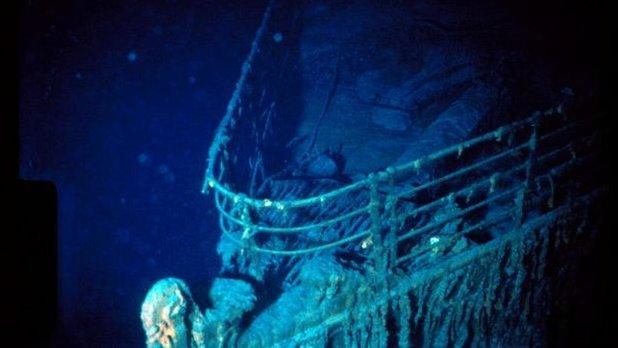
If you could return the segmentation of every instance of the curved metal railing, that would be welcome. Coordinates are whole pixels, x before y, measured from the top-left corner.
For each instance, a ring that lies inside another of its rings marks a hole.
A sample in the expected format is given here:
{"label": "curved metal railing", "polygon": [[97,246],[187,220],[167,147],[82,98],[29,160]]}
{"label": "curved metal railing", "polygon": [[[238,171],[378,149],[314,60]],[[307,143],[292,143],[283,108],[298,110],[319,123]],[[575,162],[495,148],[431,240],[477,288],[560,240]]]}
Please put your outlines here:
{"label": "curved metal railing", "polygon": [[[546,118],[558,115],[557,113],[539,114],[516,122],[400,166],[388,168],[370,175],[366,179],[314,196],[291,200],[279,200],[267,198],[257,199],[231,190],[213,176],[207,177],[207,186],[214,191],[216,206],[220,214],[220,226],[223,233],[236,242],[251,250],[279,255],[294,255],[325,250],[369,236],[379,234],[382,227],[381,221],[369,229],[315,246],[291,250],[276,250],[258,246],[252,239],[257,234],[301,234],[310,230],[319,230],[358,216],[370,218],[372,214],[385,214],[389,209],[385,206],[388,200],[392,206],[394,200],[409,199],[420,192],[456,180],[466,180],[474,171],[489,167],[501,160],[510,159],[508,169],[492,171],[462,187],[414,208],[410,211],[391,213],[390,225],[398,225],[408,218],[422,213],[433,212],[459,197],[471,195],[482,190],[487,191],[487,197],[462,210],[421,227],[416,227],[396,237],[396,242],[400,243],[437,228],[498,201],[513,198],[513,206],[500,216],[468,227],[460,233],[463,234],[489,226],[514,214],[522,215],[517,196],[523,195],[530,185],[532,165],[543,163],[561,153],[570,151],[574,145],[574,141],[556,149],[550,149],[547,153],[537,157],[537,144],[565,133],[574,127],[574,122],[538,137],[537,125]],[[385,198],[383,194],[377,193],[382,185],[389,185],[396,176],[405,176],[406,172],[419,170],[449,156],[455,155],[458,159],[466,152],[477,146],[501,143],[506,137],[524,129],[528,130],[527,140],[490,155],[418,186],[397,192]],[[273,210],[282,214],[291,209],[321,205],[330,200],[344,199],[349,195],[362,190],[369,191],[369,203],[330,218],[294,226],[273,226],[251,220],[250,210]],[[517,176],[521,179],[501,190],[496,189],[501,180],[510,180]],[[408,260],[412,254],[399,258],[398,263]],[[243,232],[239,236],[234,236],[234,227]],[[528,152],[522,159],[522,152]]]}

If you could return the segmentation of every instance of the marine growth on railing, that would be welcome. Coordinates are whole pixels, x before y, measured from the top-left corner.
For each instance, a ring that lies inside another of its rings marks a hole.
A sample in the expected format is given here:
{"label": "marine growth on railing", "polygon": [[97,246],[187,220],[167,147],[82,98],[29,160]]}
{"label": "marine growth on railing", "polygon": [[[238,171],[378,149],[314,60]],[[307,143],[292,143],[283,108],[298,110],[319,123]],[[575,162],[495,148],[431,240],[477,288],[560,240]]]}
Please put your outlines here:
{"label": "marine growth on railing", "polygon": [[[507,224],[502,230],[520,225],[530,207],[530,195],[543,195],[537,188],[550,177],[570,168],[578,162],[573,150],[582,143],[589,143],[589,139],[574,139],[565,145],[563,141],[577,125],[575,121],[568,122],[557,107],[543,114],[539,113],[403,165],[389,168],[370,175],[366,179],[314,196],[292,200],[258,199],[232,190],[225,184],[211,176],[206,179],[206,185],[214,191],[216,206],[220,213],[220,228],[226,236],[246,249],[269,254],[291,256],[321,251],[350,244],[360,245],[364,249],[384,238],[386,248],[391,250],[392,263],[400,265],[426,251],[452,248],[461,236],[477,238],[479,242],[496,237],[488,235],[488,228]],[[365,203],[337,215],[293,225],[274,226],[260,221],[259,217],[266,211],[282,217],[275,221],[286,221],[285,216],[295,210],[322,206],[331,201],[348,199],[354,195],[368,198]],[[354,219],[364,219],[370,222],[367,228],[355,230],[334,240],[304,238],[309,233],[315,235],[335,225],[348,222]],[[432,168],[437,176],[417,186],[406,186],[407,179],[425,168]],[[302,247],[294,248],[295,243],[281,238],[280,249],[262,246],[259,241],[264,241],[264,235],[303,240]],[[556,158],[571,151],[571,159],[556,162]],[[407,209],[402,209],[402,204],[407,204]],[[391,190],[397,184],[397,190]]]}

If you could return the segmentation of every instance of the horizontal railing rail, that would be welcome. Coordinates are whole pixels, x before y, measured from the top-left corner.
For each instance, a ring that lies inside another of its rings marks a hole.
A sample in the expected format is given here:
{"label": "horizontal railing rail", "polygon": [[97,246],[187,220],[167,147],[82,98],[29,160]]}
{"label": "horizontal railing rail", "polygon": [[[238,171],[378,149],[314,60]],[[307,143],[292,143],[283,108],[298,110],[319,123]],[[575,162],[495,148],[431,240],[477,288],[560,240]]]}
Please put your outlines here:
{"label": "horizontal railing rail", "polygon": [[[436,267],[430,267],[422,269],[414,273],[404,275],[396,285],[387,292],[381,294],[365,306],[359,307],[346,307],[341,311],[333,314],[317,323],[298,330],[291,336],[281,339],[277,343],[283,346],[294,343],[310,342],[315,338],[326,332],[331,334],[340,329],[354,317],[361,317],[374,313],[381,307],[385,306],[391,301],[409,293],[433,280],[438,279],[444,275],[466,267],[473,262],[477,262],[487,256],[492,254],[502,246],[527,237],[536,230],[553,223],[572,211],[574,204],[588,204],[604,194],[610,189],[606,186],[602,186],[589,192],[585,192],[574,198],[574,203],[557,206],[550,211],[532,218],[523,225],[521,230],[528,233],[523,233],[519,230],[510,231],[500,238],[491,241],[473,250],[468,250],[448,258],[441,259]],[[365,323],[360,322],[355,325],[361,326]],[[537,203],[542,200],[536,199]]]}
{"label": "horizontal railing rail", "polygon": [[[503,212],[494,217],[486,219],[475,225],[466,228],[446,238],[452,239],[506,220],[509,217],[513,218],[521,216],[524,202],[517,202],[517,193],[522,194],[529,190],[529,186],[533,187],[538,185],[537,179],[549,175],[556,176],[583,163],[594,155],[595,151],[587,151],[578,157],[573,151],[574,147],[584,144],[591,146],[591,141],[599,137],[599,132],[571,141],[567,146],[561,146],[535,158],[535,165],[539,166],[555,157],[559,154],[568,151],[570,159],[553,165],[543,172],[537,174],[535,178],[528,178],[513,185],[507,190],[490,195],[481,201],[454,213],[442,217],[437,221],[432,222],[420,227],[414,228],[396,237],[396,243],[399,244],[414,237],[427,234],[429,231],[436,230],[454,220],[464,217],[470,213],[497,201],[512,197],[512,203],[506,208],[502,208]],[[504,172],[492,174],[489,178],[483,177],[474,183],[406,213],[399,217],[404,219],[408,216],[416,215],[420,211],[426,211],[449,201],[453,201],[454,197],[468,194],[469,190],[481,186],[494,178],[502,176],[508,177],[510,173],[521,171],[527,168],[531,159],[526,161]],[[429,243],[422,247],[411,250],[405,255],[401,256],[395,255],[397,265],[401,264],[422,252],[440,246]],[[540,138],[547,139],[563,132],[575,123],[569,126],[553,131]],[[530,204],[529,210],[535,209],[535,204]],[[522,222],[514,221],[513,226],[517,226]]]}
{"label": "horizontal railing rail", "polygon": [[[252,250],[258,252],[284,256],[295,256],[308,253],[312,253],[328,249],[353,241],[369,235],[371,231],[367,230],[363,230],[350,236],[328,243],[317,246],[290,250],[278,250],[260,247],[255,245],[248,247]],[[223,234],[238,244],[246,246],[248,241],[236,238],[225,223],[225,217],[222,213],[219,218],[219,225]],[[224,210],[223,204],[220,199],[216,199],[216,206],[220,211]]]}
{"label": "horizontal railing rail", "polygon": [[[207,185],[214,190],[216,207],[220,214],[220,227],[225,235],[243,247],[257,252],[291,256],[326,250],[381,233],[384,227],[382,222],[371,222],[372,227],[359,232],[342,236],[335,240],[325,236],[321,244],[294,249],[275,249],[257,245],[254,238],[257,234],[288,235],[301,235],[308,232],[323,232],[328,228],[357,218],[372,219],[372,213],[381,216],[402,200],[413,200],[421,192],[446,184],[451,185],[443,194],[426,202],[414,205],[412,209],[397,211],[393,219],[382,219],[393,225],[401,226],[408,218],[426,214],[434,214],[456,199],[481,193],[485,197],[451,214],[444,215],[438,220],[409,228],[402,233],[400,227],[392,241],[398,245],[440,228],[453,220],[464,219],[476,212],[493,204],[511,199],[505,208],[517,219],[522,220],[525,196],[530,189],[531,182],[537,183],[533,176],[547,173],[533,173],[533,167],[543,167],[547,161],[564,153],[572,152],[579,143],[588,141],[588,137],[573,141],[565,145],[545,144],[575,129],[578,122],[570,121],[542,134],[537,134],[540,123],[547,119],[559,117],[557,112],[543,114],[537,113],[529,117],[399,166],[389,168],[369,175],[366,179],[314,196],[292,200],[258,199],[231,190],[219,181],[210,177]],[[424,166],[453,155],[459,160],[463,153],[485,143],[503,145],[502,149],[491,152],[427,182],[389,194],[380,187],[393,184],[393,179],[398,176],[405,176],[404,172],[413,170],[418,171]],[[272,211],[283,218],[270,220],[283,222],[288,209],[309,208],[319,206],[338,198],[347,199],[358,192],[366,192],[369,202],[332,216],[322,217],[311,222],[288,226],[276,226],[260,221],[260,212]],[[493,220],[463,227],[464,234],[497,223]],[[517,141],[504,139],[520,131]],[[561,165],[555,164],[544,171],[557,170]],[[400,256],[395,255],[398,264],[402,262]],[[391,246],[395,254],[398,246]],[[573,163],[564,163],[565,168]],[[414,246],[407,246],[411,251]]]}
{"label": "horizontal railing rail", "polygon": [[[248,205],[254,208],[275,208],[281,210],[291,208],[295,208],[304,207],[318,203],[323,203],[338,196],[353,192],[363,188],[368,188],[376,177],[383,181],[390,177],[391,175],[403,173],[412,170],[420,170],[423,165],[445,157],[452,154],[461,154],[474,146],[487,141],[494,140],[500,142],[506,136],[512,132],[516,131],[527,125],[540,116],[537,114],[505,126],[500,127],[495,130],[428,155],[401,165],[393,167],[389,167],[381,171],[369,175],[364,179],[319,195],[299,199],[289,200],[277,200],[268,198],[258,199],[250,197],[243,193],[235,192],[228,188],[216,178],[214,167],[208,170],[204,185],[204,187],[212,189],[232,200]],[[217,156],[213,155],[211,163],[215,161]],[[209,192],[206,188],[203,192]]]}

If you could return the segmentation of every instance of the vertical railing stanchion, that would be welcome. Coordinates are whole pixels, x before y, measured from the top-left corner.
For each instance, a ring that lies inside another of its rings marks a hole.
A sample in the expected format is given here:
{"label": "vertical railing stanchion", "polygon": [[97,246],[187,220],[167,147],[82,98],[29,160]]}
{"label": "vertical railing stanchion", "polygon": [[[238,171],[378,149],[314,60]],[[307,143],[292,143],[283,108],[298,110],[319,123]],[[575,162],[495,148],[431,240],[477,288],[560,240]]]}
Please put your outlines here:
{"label": "vertical railing stanchion", "polygon": [[371,222],[370,233],[369,237],[370,243],[365,243],[366,246],[372,245],[372,258],[375,263],[376,271],[379,272],[383,271],[383,265],[381,261],[382,257],[382,243],[381,228],[380,205],[380,199],[378,191],[379,177],[374,174],[369,175],[370,191],[370,204],[369,210]]}
{"label": "vertical railing stanchion", "polygon": [[[241,204],[240,219],[243,223],[241,240],[242,244],[242,249],[244,254],[248,254],[246,252],[252,250],[253,242],[252,238],[253,232],[249,226],[252,224],[250,214],[249,205],[241,199],[243,198],[238,196],[236,204]],[[247,257],[250,255],[245,255],[243,256]]]}
{"label": "vertical railing stanchion", "polygon": [[523,187],[518,191],[515,199],[516,209],[516,222],[518,226],[522,225],[526,217],[528,201],[529,195],[532,188],[531,185],[534,179],[536,166],[537,156],[539,114],[536,114],[532,121],[531,130],[531,134],[528,143],[528,158],[526,162],[526,175]]}
{"label": "vertical railing stanchion", "polygon": [[[385,248],[387,267],[390,274],[393,269],[396,265],[397,257],[397,236],[399,224],[397,217],[397,198],[395,194],[388,194],[385,199],[384,208],[384,215],[388,220],[388,230],[385,239]],[[392,167],[388,167],[385,172],[385,179],[388,179],[389,186],[394,187],[394,180],[395,172]]]}
{"label": "vertical railing stanchion", "polygon": [[388,231],[385,240],[385,245],[387,256],[387,267],[390,273],[396,264],[397,254],[397,239],[398,225],[396,207],[397,203],[397,199],[392,195],[388,195],[385,201],[385,215],[388,214]]}

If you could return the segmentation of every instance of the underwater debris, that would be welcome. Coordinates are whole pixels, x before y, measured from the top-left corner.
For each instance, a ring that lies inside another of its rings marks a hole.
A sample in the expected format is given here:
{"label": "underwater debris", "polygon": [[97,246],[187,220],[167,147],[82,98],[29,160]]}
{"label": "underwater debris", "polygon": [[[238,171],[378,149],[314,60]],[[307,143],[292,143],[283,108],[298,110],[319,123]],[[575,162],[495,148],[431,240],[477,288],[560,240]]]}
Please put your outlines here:
{"label": "underwater debris", "polygon": [[214,306],[202,314],[193,299],[186,284],[181,280],[173,278],[166,278],[159,281],[151,288],[143,302],[141,316],[143,326],[147,336],[147,346],[154,348],[171,348],[175,347],[200,348],[210,347],[214,345],[225,346],[229,341],[235,341],[242,315],[251,310],[256,302],[256,298],[251,285],[241,280],[234,279],[216,278],[213,283],[210,293],[210,298]]}
{"label": "underwater debris", "polygon": [[278,43],[282,42],[283,38],[283,34],[280,32],[275,32],[272,37],[274,42]]}
{"label": "underwater debris", "polygon": [[138,58],[138,54],[134,51],[130,51],[126,56],[127,60],[131,63],[134,63]]}
{"label": "underwater debris", "polygon": [[174,278],[165,278],[154,284],[147,294],[141,309],[141,320],[147,336],[146,347],[161,347],[165,348],[180,347],[204,347],[204,331],[205,327],[204,317],[195,303],[188,287],[182,280]]}

